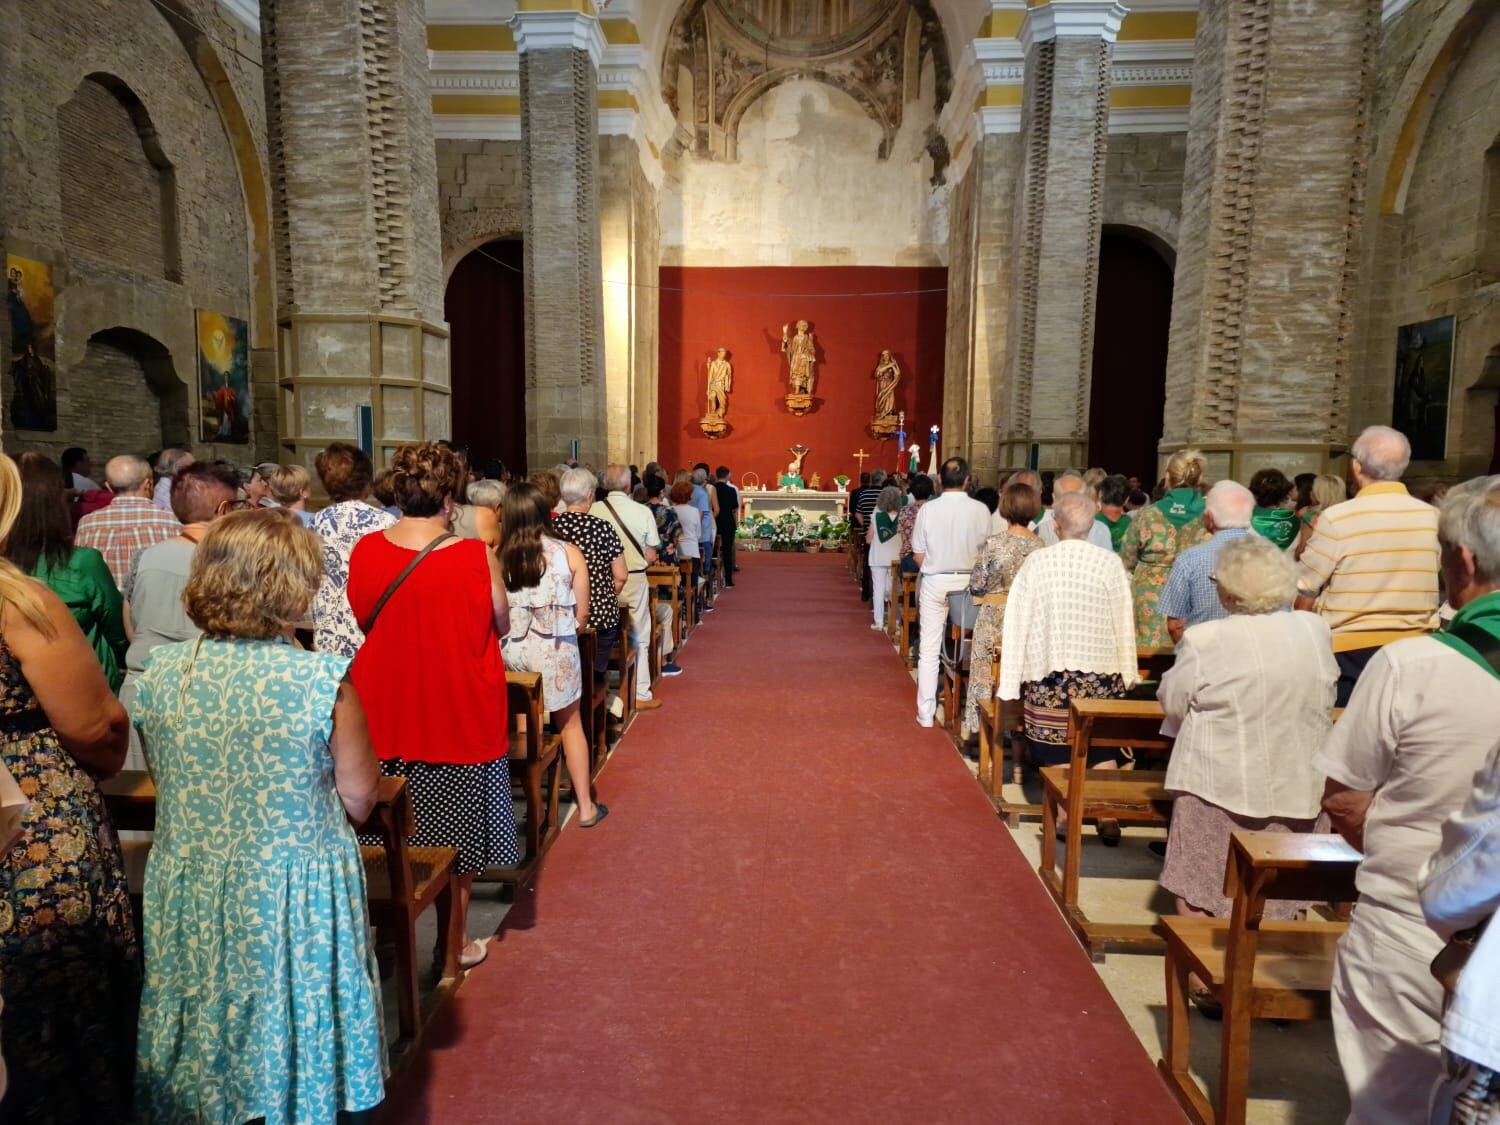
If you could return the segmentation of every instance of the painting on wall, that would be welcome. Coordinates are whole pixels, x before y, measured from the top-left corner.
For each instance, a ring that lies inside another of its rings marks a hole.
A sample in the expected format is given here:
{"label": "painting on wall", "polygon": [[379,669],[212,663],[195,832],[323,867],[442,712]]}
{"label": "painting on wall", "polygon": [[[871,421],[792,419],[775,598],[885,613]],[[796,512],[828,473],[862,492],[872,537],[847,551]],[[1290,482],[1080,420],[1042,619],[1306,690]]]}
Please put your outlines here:
{"label": "painting on wall", "polygon": [[7,310],[10,332],[9,395],[9,420],[17,430],[55,431],[57,427],[56,367],[55,362],[55,297],[51,268],[48,264],[7,254]]}
{"label": "painting on wall", "polygon": [[1410,439],[1413,461],[1432,461],[1445,459],[1456,318],[1448,316],[1399,327],[1392,419],[1392,425]]}
{"label": "painting on wall", "polygon": [[250,439],[251,400],[250,395],[248,327],[247,321],[207,310],[198,310],[196,314],[200,413],[200,441],[219,443],[248,443]]}

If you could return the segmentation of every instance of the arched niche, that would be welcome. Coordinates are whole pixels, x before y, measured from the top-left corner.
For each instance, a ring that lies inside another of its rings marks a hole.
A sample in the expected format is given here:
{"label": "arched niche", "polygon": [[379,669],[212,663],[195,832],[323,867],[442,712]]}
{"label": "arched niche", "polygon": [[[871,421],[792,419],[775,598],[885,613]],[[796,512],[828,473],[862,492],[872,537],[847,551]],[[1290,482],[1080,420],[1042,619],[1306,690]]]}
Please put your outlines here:
{"label": "arched niche", "polygon": [[446,286],[444,312],[449,328],[454,443],[468,447],[476,465],[497,457],[517,471],[527,465],[526,410],[527,406],[523,245],[519,239],[491,239],[469,250],[452,265]]}

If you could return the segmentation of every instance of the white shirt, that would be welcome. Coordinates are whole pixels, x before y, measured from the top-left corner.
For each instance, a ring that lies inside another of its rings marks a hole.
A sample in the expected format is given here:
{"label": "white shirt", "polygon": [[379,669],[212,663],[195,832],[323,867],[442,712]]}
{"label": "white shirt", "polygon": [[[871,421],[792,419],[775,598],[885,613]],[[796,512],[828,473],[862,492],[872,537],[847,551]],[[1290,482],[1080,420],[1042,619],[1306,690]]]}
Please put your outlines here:
{"label": "white shirt", "polygon": [[[1442,849],[1429,860],[1420,897],[1429,924],[1443,937],[1471,927],[1500,909],[1500,752],[1496,752],[1475,778],[1475,786],[1464,806],[1442,826]],[[1500,922],[1491,922],[1464,968],[1454,1000],[1443,1017],[1442,1044],[1454,1053],[1493,1070],[1500,1070],[1500,1007],[1495,1000],[1500,991]],[[1491,679],[1491,691],[1500,690],[1500,684]]]}
{"label": "white shirt", "polygon": [[1002,659],[997,694],[1003,700],[1019,700],[1021,685],[1060,671],[1121,675],[1128,687],[1138,680],[1134,614],[1129,576],[1115,553],[1081,540],[1063,540],[1055,546],[1031,552],[1019,570],[1008,595],[1001,642]]}
{"label": "white shirt", "polygon": [[159,479],[156,483],[153,490],[153,500],[156,505],[168,512],[172,512],[171,501],[172,476],[168,475]]}
{"label": "white shirt", "polygon": [[[603,500],[592,503],[590,514],[610,522],[619,532],[627,567],[627,577],[625,586],[620,593],[622,604],[634,604],[642,593],[646,563],[643,552],[646,547],[660,548],[660,539],[654,514],[648,506],[638,503],[622,492],[614,491],[607,494],[608,507]],[[631,544],[632,535],[641,550]]]}
{"label": "white shirt", "polygon": [[72,489],[79,492],[90,491],[102,491],[102,486],[93,480],[75,472],[72,475]]}
{"label": "white shirt", "polygon": [[[1056,545],[1059,541],[1053,510],[1049,509],[1033,528],[1046,547]],[[1087,542],[1112,552],[1114,551],[1113,542],[1108,528],[1096,520],[1091,525],[1087,538]]]}
{"label": "white shirt", "polygon": [[1456,651],[1428,637],[1401,640],[1383,647],[1367,664],[1347,709],[1313,760],[1313,767],[1354,790],[1376,792],[1364,826],[1364,857],[1356,877],[1361,896],[1421,920],[1418,885],[1424,865],[1439,845],[1442,822],[1463,804],[1472,789],[1474,774],[1500,748],[1500,692],[1492,675]]}
{"label": "white shirt", "polygon": [[925,556],[920,569],[923,574],[966,573],[972,569],[988,537],[990,514],[984,504],[974,499],[961,489],[956,488],[945,491],[922,506],[915,521],[912,536],[912,549],[914,554]]}
{"label": "white shirt", "polygon": [[1327,737],[1338,676],[1329,627],[1317,614],[1293,611],[1213,619],[1188,628],[1177,648],[1175,664],[1162,679],[1157,696],[1168,714],[1162,733],[1177,736],[1165,779],[1168,789],[1191,794],[1242,817],[1311,819],[1319,815],[1324,779],[1312,766],[1312,757]]}

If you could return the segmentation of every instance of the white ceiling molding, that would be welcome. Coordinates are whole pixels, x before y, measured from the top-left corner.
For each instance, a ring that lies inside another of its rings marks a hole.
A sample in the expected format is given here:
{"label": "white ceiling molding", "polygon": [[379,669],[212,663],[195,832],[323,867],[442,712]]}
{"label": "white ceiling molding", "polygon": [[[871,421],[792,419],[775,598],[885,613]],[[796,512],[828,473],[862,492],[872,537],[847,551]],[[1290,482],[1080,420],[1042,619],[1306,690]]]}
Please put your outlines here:
{"label": "white ceiling molding", "polygon": [[1127,11],[1119,2],[1106,4],[1096,0],[1050,0],[1044,6],[1028,9],[1021,26],[1019,38],[1024,50],[1028,53],[1033,45],[1059,38],[1100,38],[1112,44],[1116,39]]}
{"label": "white ceiling molding", "polygon": [[983,133],[987,135],[1020,133],[1023,107],[1017,106],[992,107],[986,106],[979,109]]}
{"label": "white ceiling molding", "polygon": [[1113,59],[1116,64],[1133,63],[1191,63],[1194,57],[1194,39],[1181,40],[1128,40],[1116,42],[1113,51]]}
{"label": "white ceiling molding", "polygon": [[512,52],[445,52],[429,51],[430,83],[433,93],[456,94],[520,94],[519,65],[519,54]]}
{"label": "white ceiling molding", "polygon": [[1120,0],[1130,13],[1143,12],[1197,12],[1199,7],[1197,0]]}
{"label": "white ceiling molding", "polygon": [[1157,64],[1153,63],[1139,63],[1121,64],[1117,62],[1111,68],[1111,86],[1143,86],[1188,85],[1192,80],[1192,65],[1185,63]]}
{"label": "white ceiling molding", "polygon": [[433,115],[433,133],[436,140],[489,140],[518,141],[522,138],[520,117],[500,115]]}
{"label": "white ceiling molding", "polygon": [[587,52],[597,69],[602,61],[606,45],[598,17],[571,11],[542,11],[538,12],[517,12],[507,23],[514,33],[518,51],[524,53],[529,50],[573,49]]}
{"label": "white ceiling molding", "polygon": [[1139,108],[1114,108],[1110,110],[1108,130],[1111,134],[1146,133],[1174,133],[1187,131],[1189,109],[1185,107],[1143,107]]}

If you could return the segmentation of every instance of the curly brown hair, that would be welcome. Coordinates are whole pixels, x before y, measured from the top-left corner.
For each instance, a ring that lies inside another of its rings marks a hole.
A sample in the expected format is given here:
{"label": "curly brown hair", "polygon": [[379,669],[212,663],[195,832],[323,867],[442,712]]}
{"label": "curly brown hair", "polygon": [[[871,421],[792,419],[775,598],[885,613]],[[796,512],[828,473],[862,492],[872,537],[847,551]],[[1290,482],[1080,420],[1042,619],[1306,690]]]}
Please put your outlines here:
{"label": "curly brown hair", "polygon": [[306,617],[315,593],[325,574],[321,543],[316,534],[304,528],[293,513],[285,507],[234,512],[213,522],[195,551],[183,598],[188,615],[209,638],[273,639]]}
{"label": "curly brown hair", "polygon": [[454,451],[436,443],[419,443],[399,447],[391,461],[388,485],[396,505],[405,516],[415,518],[432,517],[442,512],[445,500],[458,501],[466,481],[466,470],[462,460]]}
{"label": "curly brown hair", "polygon": [[334,442],[320,452],[315,459],[315,469],[331,502],[366,499],[370,492],[374,472],[371,458],[359,447],[346,443]]}

